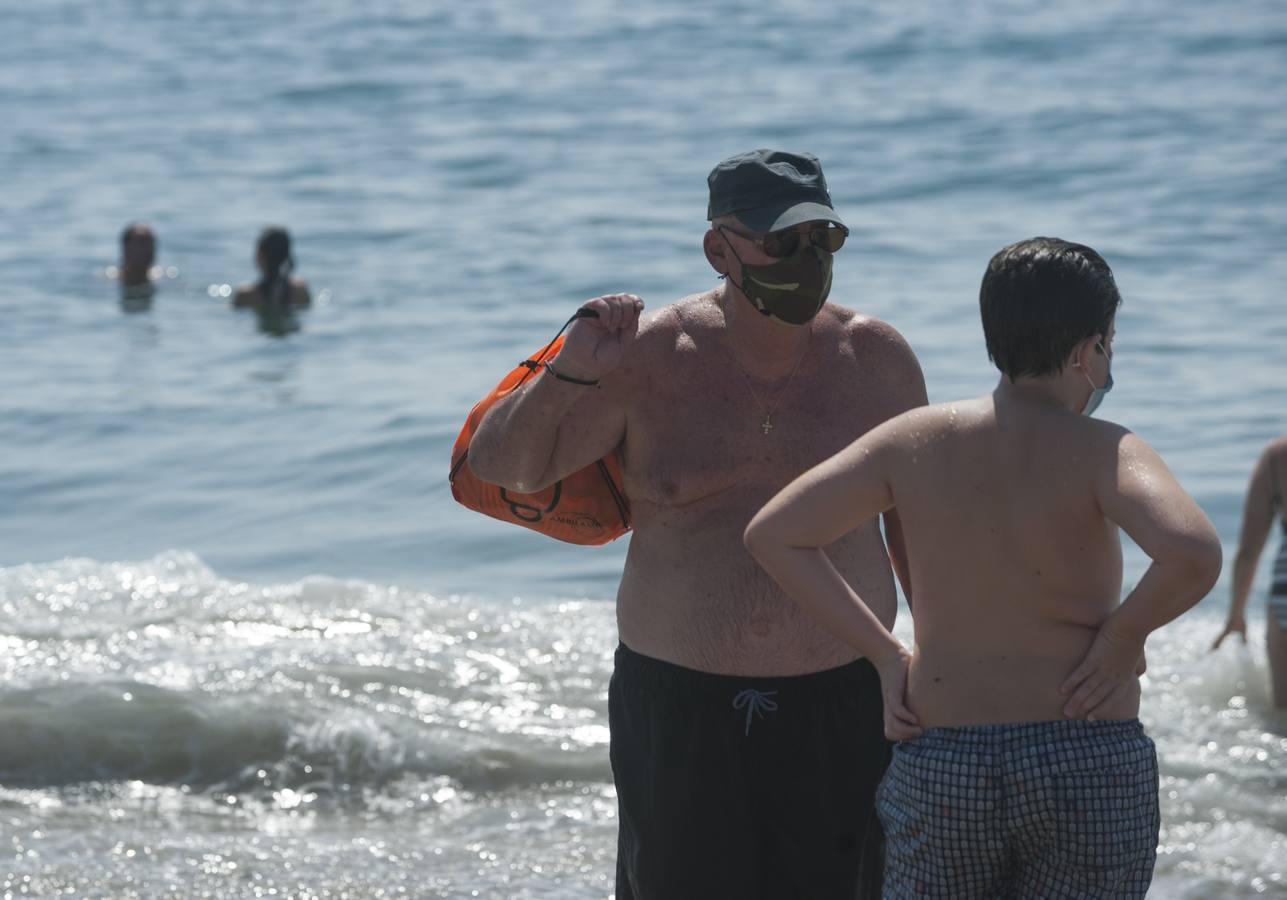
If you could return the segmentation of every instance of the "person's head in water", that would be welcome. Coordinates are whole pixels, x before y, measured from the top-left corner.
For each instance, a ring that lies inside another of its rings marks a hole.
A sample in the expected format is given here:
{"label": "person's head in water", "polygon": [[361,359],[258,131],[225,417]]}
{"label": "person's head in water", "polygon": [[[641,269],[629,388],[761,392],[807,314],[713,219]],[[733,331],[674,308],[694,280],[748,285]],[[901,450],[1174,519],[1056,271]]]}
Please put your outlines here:
{"label": "person's head in water", "polygon": [[293,259],[291,253],[291,241],[288,233],[283,227],[269,226],[262,231],[256,244],[256,263],[261,273],[263,285],[272,285],[283,272],[283,265],[288,269],[293,268]]}
{"label": "person's head in water", "polygon": [[270,225],[261,232],[255,246],[255,261],[261,275],[257,281],[238,288],[233,300],[233,307],[255,309],[262,317],[277,318],[290,318],[294,309],[309,306],[311,301],[307,285],[293,274],[295,262],[292,251],[292,241],[285,228]]}
{"label": "person's head in water", "polygon": [[157,242],[152,229],[143,223],[130,223],[121,233],[121,262],[118,276],[121,284],[126,287],[145,285],[150,282],[150,271],[155,262]]}
{"label": "person's head in water", "polygon": [[240,289],[234,300],[234,306],[253,308],[257,313],[261,330],[282,336],[297,329],[298,325],[294,312],[296,308],[309,305],[310,300],[306,286],[293,276],[294,264],[290,236],[284,228],[272,226],[262,231],[256,244],[256,264],[262,274],[257,284]]}
{"label": "person's head in water", "polygon": [[763,316],[788,325],[807,325],[820,310],[828,297],[831,284],[832,254],[842,246],[849,232],[833,207],[819,160],[812,155],[762,149],[740,154],[719,162],[708,176],[709,198],[707,217],[712,224],[703,241],[707,257],[713,268]]}
{"label": "person's head in water", "polygon": [[[1061,374],[1077,352],[1109,354],[1115,314],[1122,301],[1111,270],[1101,255],[1088,246],[1048,237],[1036,237],[1006,246],[991,258],[981,284],[979,301],[988,356],[1009,380]],[[1095,373],[1102,382],[1105,373]],[[1091,388],[1101,387],[1092,379]]]}

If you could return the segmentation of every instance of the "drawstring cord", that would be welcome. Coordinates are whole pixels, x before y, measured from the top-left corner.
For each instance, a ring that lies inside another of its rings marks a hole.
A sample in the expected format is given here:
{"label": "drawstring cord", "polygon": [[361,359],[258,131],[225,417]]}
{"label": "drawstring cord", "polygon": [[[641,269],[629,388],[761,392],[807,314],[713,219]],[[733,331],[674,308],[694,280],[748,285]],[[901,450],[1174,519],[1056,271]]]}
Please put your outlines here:
{"label": "drawstring cord", "polygon": [[[523,375],[515,386],[516,390],[532,374],[542,365],[545,357],[558,339],[571,324],[580,318],[599,318],[598,311],[583,307],[577,310],[564,324],[549,343],[537,354],[533,358],[520,361],[519,365],[527,368],[529,371]],[[550,369],[557,379],[589,385],[593,383],[568,378],[560,375],[555,370]],[[543,364],[549,368],[548,363]]]}
{"label": "drawstring cord", "polygon": [[777,703],[769,698],[776,695],[776,691],[761,692],[753,689],[746,689],[736,695],[732,704],[733,708],[737,710],[746,709],[746,718],[745,733],[748,737],[752,722],[753,716],[763,717],[766,712],[775,712],[778,708]]}

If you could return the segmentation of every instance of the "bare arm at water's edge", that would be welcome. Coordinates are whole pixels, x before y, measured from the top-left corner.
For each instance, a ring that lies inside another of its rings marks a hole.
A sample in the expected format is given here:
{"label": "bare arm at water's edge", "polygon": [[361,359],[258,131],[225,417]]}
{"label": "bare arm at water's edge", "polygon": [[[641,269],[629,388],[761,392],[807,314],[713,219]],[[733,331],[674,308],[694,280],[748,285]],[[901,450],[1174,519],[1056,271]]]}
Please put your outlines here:
{"label": "bare arm at water's edge", "polygon": [[562,347],[552,362],[558,374],[581,380],[603,379],[602,385],[583,385],[560,379],[544,369],[519,389],[495,404],[484,418],[469,446],[469,466],[478,478],[524,493],[533,493],[608,454],[624,440],[626,420],[621,397],[622,385],[612,376],[636,338],[643,302],[637,296],[620,294],[596,298],[583,305],[599,314],[597,318],[580,318],[572,324]]}
{"label": "bare arm at water's edge", "polygon": [[1273,475],[1274,455],[1287,447],[1287,443],[1280,439],[1267,446],[1260,457],[1251,476],[1243,509],[1243,518],[1238,547],[1234,562],[1230,610],[1223,630],[1213,643],[1212,650],[1218,648],[1225,638],[1234,633],[1239,633],[1244,646],[1247,642],[1246,605],[1259,560],[1273,523],[1274,503],[1274,484]]}
{"label": "bare arm at water's edge", "polygon": [[1131,595],[1101,624],[1097,636],[1082,661],[1060,688],[1069,698],[1063,713],[1072,718],[1095,718],[1095,712],[1110,702],[1116,693],[1137,679],[1136,670],[1148,635],[1195,605],[1213,587],[1221,568],[1221,548],[1215,530],[1197,503],[1182,489],[1158,454],[1137,436],[1122,429],[1116,445],[1116,459],[1096,482],[1096,496],[1106,517],[1124,530],[1152,561]]}
{"label": "bare arm at water's edge", "polygon": [[909,653],[836,570],[823,548],[894,505],[888,478],[888,456],[895,451],[893,441],[895,421],[878,427],[844,450],[800,476],[770,500],[748,525],[744,538],[747,550],[793,600],[813,614],[823,625],[867,657],[880,673],[885,711],[885,734],[892,739],[916,737],[921,731],[905,700]]}

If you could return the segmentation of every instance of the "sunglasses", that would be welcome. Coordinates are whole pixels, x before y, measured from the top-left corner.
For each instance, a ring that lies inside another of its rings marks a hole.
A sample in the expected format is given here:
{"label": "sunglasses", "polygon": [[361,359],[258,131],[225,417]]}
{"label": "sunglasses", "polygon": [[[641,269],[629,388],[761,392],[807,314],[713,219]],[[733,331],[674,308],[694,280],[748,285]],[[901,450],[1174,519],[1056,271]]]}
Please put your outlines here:
{"label": "sunglasses", "polygon": [[746,233],[724,225],[718,226],[716,230],[727,230],[755,244],[768,256],[778,258],[790,256],[797,252],[801,236],[805,234],[812,245],[831,253],[838,251],[844,244],[849,233],[846,227],[834,224],[815,227],[803,233],[794,228],[790,228],[761,235]]}

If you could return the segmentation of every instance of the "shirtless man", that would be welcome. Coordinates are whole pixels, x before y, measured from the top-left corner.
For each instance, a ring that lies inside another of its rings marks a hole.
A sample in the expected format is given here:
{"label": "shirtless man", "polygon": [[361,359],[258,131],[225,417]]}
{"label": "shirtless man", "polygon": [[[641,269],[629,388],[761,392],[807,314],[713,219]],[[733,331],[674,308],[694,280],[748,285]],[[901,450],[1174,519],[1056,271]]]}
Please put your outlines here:
{"label": "shirtless man", "polygon": [[[872,665],[788,600],[745,554],[740,537],[752,514],[789,480],[894,415],[926,402],[923,376],[909,346],[891,326],[826,302],[833,255],[847,235],[814,156],[761,150],[729,158],[712,170],[704,255],[726,283],[644,316],[639,297],[616,293],[586,303],[599,317],[578,319],[545,372],[492,408],[470,445],[468,461],[479,478],[532,493],[620,448],[634,530],[616,603],[620,638],[610,690],[611,757],[619,800],[618,898],[847,898],[876,895],[880,855],[872,798],[889,753],[881,728],[879,682]],[[890,554],[874,519],[829,548],[839,570],[862,589],[886,624],[893,624],[896,596],[889,558],[902,562],[897,519],[891,509],[885,516]]]}
{"label": "shirtless man", "polygon": [[[978,399],[917,409],[886,423],[789,485],[757,515],[746,532],[747,547],[787,593],[877,666],[882,684],[887,736],[900,740],[876,802],[887,840],[885,897],[1144,897],[1152,875],[1159,827],[1157,757],[1137,718],[1140,696],[1137,671],[1147,635],[1198,602],[1219,577],[1222,550],[1211,524],[1147,443],[1122,427],[1088,417],[1108,389],[1118,294],[1109,266],[1090,247],[1037,237],[996,253],[983,279],[980,302],[989,356],[1003,373],[996,390]],[[904,526],[914,594],[915,645],[910,653],[889,633],[883,603],[828,559],[836,542],[896,504]],[[1123,603],[1119,526],[1152,558],[1147,572]]]}

